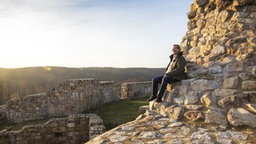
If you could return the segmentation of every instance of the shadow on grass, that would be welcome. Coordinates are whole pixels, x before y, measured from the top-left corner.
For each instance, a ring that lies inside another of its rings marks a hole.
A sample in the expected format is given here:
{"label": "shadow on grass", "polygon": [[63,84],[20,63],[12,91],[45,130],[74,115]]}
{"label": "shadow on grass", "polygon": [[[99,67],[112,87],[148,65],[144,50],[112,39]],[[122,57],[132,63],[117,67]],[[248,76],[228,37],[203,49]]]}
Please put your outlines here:
{"label": "shadow on grass", "polygon": [[105,124],[107,130],[109,130],[117,126],[127,122],[135,120],[138,115],[139,117],[139,107],[144,105],[148,105],[148,102],[146,102],[147,97],[142,99],[124,100],[116,101],[118,102],[113,102],[103,106],[84,112],[87,113],[95,113],[101,117],[102,120],[103,118],[104,126]]}

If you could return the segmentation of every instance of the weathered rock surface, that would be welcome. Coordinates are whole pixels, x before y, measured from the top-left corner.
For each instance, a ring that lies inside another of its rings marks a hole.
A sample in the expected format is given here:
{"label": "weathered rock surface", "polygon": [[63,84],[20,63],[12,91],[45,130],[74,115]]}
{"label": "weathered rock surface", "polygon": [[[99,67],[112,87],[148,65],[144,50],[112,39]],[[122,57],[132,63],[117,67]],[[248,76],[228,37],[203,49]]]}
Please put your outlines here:
{"label": "weathered rock surface", "polygon": [[228,113],[227,118],[228,116],[228,120],[231,125],[238,126],[242,126],[244,125],[249,126],[255,128],[256,126],[256,115],[253,114],[249,112],[244,109],[240,108],[231,108]]}
{"label": "weathered rock surface", "polygon": [[168,117],[165,117],[153,111],[150,110],[140,116],[135,120],[119,126],[93,139],[85,144],[96,144],[101,143],[105,144],[110,143],[130,143],[153,144],[170,144],[199,143],[209,143],[213,144],[217,143],[243,143],[247,144],[256,142],[255,137],[255,129],[242,129],[239,131],[227,129],[223,129],[222,131],[219,131],[220,127],[216,126],[209,126],[201,125],[199,129],[196,125],[191,123],[183,122],[178,122]]}

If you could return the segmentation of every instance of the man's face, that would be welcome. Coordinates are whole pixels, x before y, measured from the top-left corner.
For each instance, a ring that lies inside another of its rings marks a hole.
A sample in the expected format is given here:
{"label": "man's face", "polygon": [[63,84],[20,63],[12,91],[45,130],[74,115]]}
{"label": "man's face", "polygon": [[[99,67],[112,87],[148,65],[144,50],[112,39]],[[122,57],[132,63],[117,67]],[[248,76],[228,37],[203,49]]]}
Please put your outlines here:
{"label": "man's face", "polygon": [[180,50],[177,46],[173,46],[173,50],[172,48],[173,52],[173,54],[177,54],[181,51]]}

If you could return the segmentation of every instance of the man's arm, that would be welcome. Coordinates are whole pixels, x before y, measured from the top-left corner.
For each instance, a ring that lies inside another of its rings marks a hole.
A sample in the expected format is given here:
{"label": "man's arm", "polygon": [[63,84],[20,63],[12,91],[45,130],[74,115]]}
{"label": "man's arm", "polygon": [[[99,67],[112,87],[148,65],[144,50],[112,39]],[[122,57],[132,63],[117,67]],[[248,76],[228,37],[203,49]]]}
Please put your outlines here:
{"label": "man's arm", "polygon": [[177,68],[173,70],[169,73],[166,74],[169,75],[174,75],[172,76],[178,75],[184,72],[185,71],[186,61],[184,57],[181,57],[177,63]]}

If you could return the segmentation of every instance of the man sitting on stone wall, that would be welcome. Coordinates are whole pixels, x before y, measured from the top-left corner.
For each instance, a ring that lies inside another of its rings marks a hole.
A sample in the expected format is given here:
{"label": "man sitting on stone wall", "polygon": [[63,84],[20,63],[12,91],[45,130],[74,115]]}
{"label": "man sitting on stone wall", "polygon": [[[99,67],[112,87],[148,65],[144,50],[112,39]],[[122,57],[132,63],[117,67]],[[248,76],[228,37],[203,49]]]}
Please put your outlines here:
{"label": "man sitting on stone wall", "polygon": [[[147,100],[150,101],[156,99],[156,102],[162,102],[162,97],[166,89],[167,83],[172,84],[186,78],[185,68],[186,64],[186,61],[184,57],[180,47],[178,44],[174,44],[172,49],[173,53],[174,54],[170,55],[170,61],[166,69],[166,71],[164,75],[153,78],[152,83],[152,96]],[[158,84],[162,84],[160,85],[160,89],[158,92]]]}

